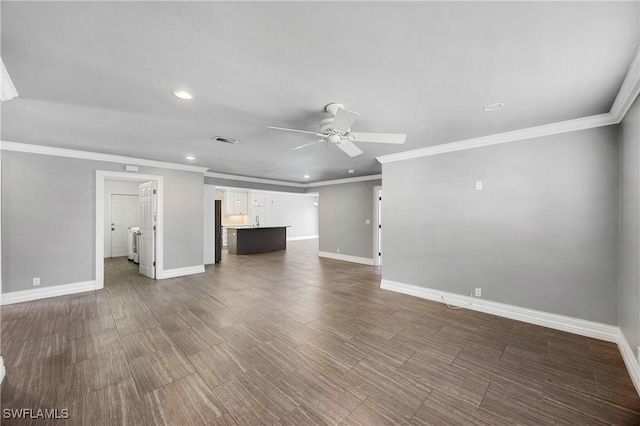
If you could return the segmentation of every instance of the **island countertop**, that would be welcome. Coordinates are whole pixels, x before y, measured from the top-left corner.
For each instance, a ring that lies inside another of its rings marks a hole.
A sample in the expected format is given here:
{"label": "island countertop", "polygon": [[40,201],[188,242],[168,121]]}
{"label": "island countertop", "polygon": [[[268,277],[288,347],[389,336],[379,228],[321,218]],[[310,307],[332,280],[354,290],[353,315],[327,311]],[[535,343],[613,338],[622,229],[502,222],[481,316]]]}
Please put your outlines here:
{"label": "island countertop", "polygon": [[227,248],[229,253],[239,255],[261,253],[282,250],[286,250],[286,226],[268,227],[240,227],[228,226],[227,229]]}
{"label": "island countertop", "polygon": [[291,227],[291,225],[281,226],[261,226],[257,227],[250,225],[232,225],[228,226],[223,226],[224,228],[238,230],[252,230],[271,229],[275,229],[286,228]]}

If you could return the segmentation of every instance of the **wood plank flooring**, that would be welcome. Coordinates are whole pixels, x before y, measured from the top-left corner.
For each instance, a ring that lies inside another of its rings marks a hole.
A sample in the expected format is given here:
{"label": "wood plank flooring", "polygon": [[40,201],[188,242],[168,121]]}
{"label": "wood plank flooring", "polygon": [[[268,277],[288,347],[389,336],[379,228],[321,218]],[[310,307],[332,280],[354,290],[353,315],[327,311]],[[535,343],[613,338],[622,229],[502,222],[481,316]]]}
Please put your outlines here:
{"label": "wood plank flooring", "polygon": [[2,352],[8,373],[1,392],[2,409],[68,409],[68,420],[2,420],[2,424],[137,425],[547,425],[640,425],[640,401],[614,344],[471,311],[449,309],[444,305],[381,290],[379,268],[317,258],[317,240],[290,242],[287,251],[247,256],[224,255],[221,265],[206,267],[206,274],[156,281],[138,275],[135,266],[122,257],[105,262],[105,290],[6,306],[1,308]]}

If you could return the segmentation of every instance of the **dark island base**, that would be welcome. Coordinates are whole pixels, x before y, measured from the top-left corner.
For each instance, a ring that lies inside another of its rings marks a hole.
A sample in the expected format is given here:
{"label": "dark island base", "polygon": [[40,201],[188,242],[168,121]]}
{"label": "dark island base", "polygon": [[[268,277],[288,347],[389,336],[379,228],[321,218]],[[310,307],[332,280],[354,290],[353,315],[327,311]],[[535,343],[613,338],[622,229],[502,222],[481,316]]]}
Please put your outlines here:
{"label": "dark island base", "polygon": [[283,250],[286,250],[286,227],[266,227],[262,228],[227,228],[227,248],[229,253],[238,255],[242,255],[260,253]]}

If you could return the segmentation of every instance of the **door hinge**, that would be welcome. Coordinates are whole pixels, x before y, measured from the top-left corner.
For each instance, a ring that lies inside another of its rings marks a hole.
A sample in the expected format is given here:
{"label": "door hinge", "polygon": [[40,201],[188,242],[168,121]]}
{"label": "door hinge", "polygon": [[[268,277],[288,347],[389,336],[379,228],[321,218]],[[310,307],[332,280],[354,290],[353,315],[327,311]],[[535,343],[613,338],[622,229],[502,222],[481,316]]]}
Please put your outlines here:
{"label": "door hinge", "polygon": [[156,189],[153,189],[153,194],[156,194],[157,193]]}
{"label": "door hinge", "polygon": [[379,201],[382,201],[382,197],[379,197]]}
{"label": "door hinge", "polygon": [[153,226],[153,231],[156,231],[156,225]]}
{"label": "door hinge", "polygon": [[378,252],[378,256],[381,256],[381,252]]}
{"label": "door hinge", "polygon": [[378,228],[381,229],[382,227],[381,223],[380,225],[379,223]]}
{"label": "door hinge", "polygon": [[154,268],[156,266],[156,262],[154,260],[153,264]]}

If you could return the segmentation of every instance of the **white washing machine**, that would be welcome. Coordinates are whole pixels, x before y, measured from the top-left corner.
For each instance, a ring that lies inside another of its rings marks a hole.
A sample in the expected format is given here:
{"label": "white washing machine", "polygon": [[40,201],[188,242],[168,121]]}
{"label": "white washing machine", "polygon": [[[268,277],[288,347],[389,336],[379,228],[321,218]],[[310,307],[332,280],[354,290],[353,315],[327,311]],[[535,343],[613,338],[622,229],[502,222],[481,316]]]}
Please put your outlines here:
{"label": "white washing machine", "polygon": [[138,250],[139,243],[140,227],[131,227],[128,231],[128,259],[133,261],[135,264],[139,263]]}

